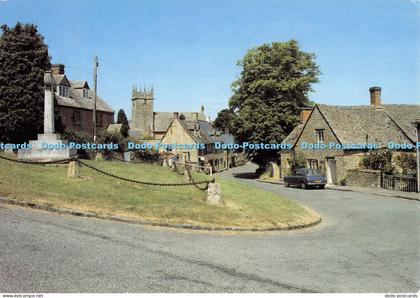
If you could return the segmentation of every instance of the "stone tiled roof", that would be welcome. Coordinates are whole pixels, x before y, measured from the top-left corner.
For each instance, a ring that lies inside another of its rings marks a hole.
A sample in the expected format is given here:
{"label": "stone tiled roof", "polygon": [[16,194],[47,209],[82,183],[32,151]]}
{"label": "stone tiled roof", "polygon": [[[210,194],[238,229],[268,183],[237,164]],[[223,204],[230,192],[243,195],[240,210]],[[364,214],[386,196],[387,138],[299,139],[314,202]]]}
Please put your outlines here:
{"label": "stone tiled roof", "polygon": [[[71,88],[70,93],[70,97],[66,97],[60,96],[56,94],[57,101],[58,105],[86,109],[93,110],[94,104],[93,95],[94,97],[93,91],[89,89],[88,94],[90,98],[83,98],[82,94],[82,90],[79,90]],[[97,101],[96,108],[98,111],[107,112],[113,113],[114,111],[101,97],[97,95]]]}
{"label": "stone tiled roof", "polygon": [[[362,106],[342,106],[320,105],[316,106],[324,117],[334,132],[341,143],[363,143],[370,142],[379,144],[381,147],[385,147],[389,141],[403,143],[416,142],[416,132],[412,122],[420,117],[420,105],[396,105],[382,105],[380,109],[375,109],[375,107],[370,105]],[[287,136],[283,143],[290,143],[295,145],[299,138],[302,130],[306,125],[300,124]]]}
{"label": "stone tiled roof", "polygon": [[107,129],[108,132],[116,133],[120,133],[122,128],[123,124],[109,124],[108,128]]}
{"label": "stone tiled roof", "polygon": [[417,140],[416,135],[416,130],[413,124],[414,122],[419,121],[420,117],[420,105],[385,105],[384,107],[385,111],[408,136],[413,142]]}
{"label": "stone tiled roof", "polygon": [[284,139],[282,143],[287,144],[285,143],[291,144],[295,144],[297,141],[304,126],[304,124],[300,123],[302,124],[297,125],[288,136]]}
{"label": "stone tiled roof", "polygon": [[[165,132],[175,117],[173,112],[155,112],[154,115],[154,131],[157,132]],[[194,112],[178,112],[178,115],[184,115],[186,121],[190,121],[194,120],[195,114]],[[205,120],[205,116],[202,112],[198,112],[198,120]]]}
{"label": "stone tiled roof", "polygon": [[69,81],[65,75],[64,74],[62,75],[53,75],[54,83],[56,85],[63,85],[71,87],[69,86],[71,86]]}
{"label": "stone tiled roof", "polygon": [[[84,98],[82,88],[89,88],[87,81],[69,81],[64,73],[63,75],[53,75],[55,85],[65,85],[70,87],[70,93],[69,97],[59,96],[56,92],[55,97],[56,95],[58,105],[93,110],[94,104],[93,96],[94,95],[92,90],[88,89],[88,98]],[[96,108],[98,111],[107,112],[113,113],[114,111],[101,97],[97,95],[97,101]]]}
{"label": "stone tiled roof", "polygon": [[225,134],[216,130],[212,126],[208,121],[204,120],[193,121],[191,120],[185,120],[177,119],[185,130],[196,143],[207,144],[211,144],[215,142],[228,143],[233,143],[234,140],[232,134]]}
{"label": "stone tiled roof", "polygon": [[85,88],[89,89],[89,85],[88,85],[87,81],[78,81],[70,80],[71,87],[75,89],[81,89]]}
{"label": "stone tiled roof", "polygon": [[[414,142],[415,130],[407,124],[414,121],[416,115],[420,115],[420,105],[383,105],[381,109],[377,109],[373,106],[339,106],[319,105],[319,109],[330,125],[341,143],[366,143],[366,140],[377,143],[381,146],[386,146],[389,141],[401,142]],[[400,127],[395,123],[401,123]]]}

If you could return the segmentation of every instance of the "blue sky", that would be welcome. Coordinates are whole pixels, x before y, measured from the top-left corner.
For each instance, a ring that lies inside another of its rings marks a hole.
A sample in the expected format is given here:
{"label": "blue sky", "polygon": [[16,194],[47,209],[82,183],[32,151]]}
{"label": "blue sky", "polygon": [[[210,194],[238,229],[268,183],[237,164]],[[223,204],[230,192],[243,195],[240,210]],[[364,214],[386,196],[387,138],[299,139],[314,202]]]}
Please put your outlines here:
{"label": "blue sky", "polygon": [[213,120],[219,110],[225,108],[231,93],[230,85],[239,75],[240,69],[236,64],[249,48],[274,41],[298,40],[302,50],[315,53],[321,70],[320,83],[314,85],[315,92],[310,96],[313,101],[327,104],[348,105],[369,104],[368,88],[372,86],[382,86],[383,103],[420,103],[419,70],[419,22],[420,2],[415,0],[362,0],[356,1],[306,0],[278,1],[258,0],[163,0],[136,1],[132,0],[41,0],[0,0],[0,22],[12,26],[18,21],[36,24],[48,45],[52,63],[65,63],[67,76],[71,79],[92,81],[92,56],[99,56],[98,93],[117,111],[122,107],[130,116],[131,110],[131,89],[133,85],[155,86],[155,111],[198,111],[202,103]]}

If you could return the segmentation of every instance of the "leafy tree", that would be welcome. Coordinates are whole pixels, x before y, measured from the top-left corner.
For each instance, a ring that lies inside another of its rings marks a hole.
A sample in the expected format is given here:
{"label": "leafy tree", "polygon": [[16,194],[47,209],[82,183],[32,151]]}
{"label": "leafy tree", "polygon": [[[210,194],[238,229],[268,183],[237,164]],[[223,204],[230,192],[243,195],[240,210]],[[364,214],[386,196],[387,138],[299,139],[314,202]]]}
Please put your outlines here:
{"label": "leafy tree", "polygon": [[[43,109],[44,105],[43,76],[45,71],[50,69],[50,58],[48,54],[48,47],[44,43],[44,39],[42,35],[38,33],[36,25],[30,24],[25,24],[17,23],[15,27],[9,28],[6,24],[0,27],[2,31],[0,38],[0,142],[6,142],[19,143],[35,138],[37,134],[43,129]],[[60,123],[57,123],[57,128],[60,129]]]}
{"label": "leafy tree", "polygon": [[126,115],[123,109],[120,109],[117,116],[117,124],[122,124],[121,134],[125,137],[128,137],[128,133],[129,129],[130,129],[128,120]]}
{"label": "leafy tree", "polygon": [[[318,82],[317,77],[320,73],[318,66],[315,62],[315,55],[300,50],[297,41],[291,40],[286,42],[275,42],[250,49],[238,64],[242,69],[240,77],[232,85],[233,94],[229,101],[229,106],[235,113],[232,123],[233,132],[238,142],[267,143],[280,143],[299,122],[299,112],[298,108],[309,104],[308,93],[312,91],[311,84]],[[248,154],[251,160],[263,167],[271,160],[276,160],[278,151],[272,150],[249,150]]]}
{"label": "leafy tree", "polygon": [[232,122],[234,115],[234,113],[229,109],[224,109],[220,111],[217,116],[213,123],[213,125],[217,128],[221,130],[223,130],[227,128],[230,130],[232,130],[231,122]]}

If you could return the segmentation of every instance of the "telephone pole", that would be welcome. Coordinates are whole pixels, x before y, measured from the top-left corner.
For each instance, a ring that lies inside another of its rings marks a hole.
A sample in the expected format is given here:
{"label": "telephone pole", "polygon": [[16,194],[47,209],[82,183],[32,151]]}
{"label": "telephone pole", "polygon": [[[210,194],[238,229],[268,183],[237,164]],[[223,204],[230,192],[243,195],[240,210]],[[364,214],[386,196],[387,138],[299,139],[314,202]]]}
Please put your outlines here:
{"label": "telephone pole", "polygon": [[94,91],[94,98],[93,96],[94,101],[93,114],[92,118],[93,124],[93,135],[94,141],[95,143],[97,138],[96,125],[96,113],[97,95],[97,72],[98,62],[98,58],[96,55],[94,58],[94,73],[93,77]]}
{"label": "telephone pole", "polygon": [[417,139],[416,148],[416,172],[417,184],[417,188],[416,190],[419,194],[420,192],[420,147],[420,119],[418,119],[415,124],[416,126]]}

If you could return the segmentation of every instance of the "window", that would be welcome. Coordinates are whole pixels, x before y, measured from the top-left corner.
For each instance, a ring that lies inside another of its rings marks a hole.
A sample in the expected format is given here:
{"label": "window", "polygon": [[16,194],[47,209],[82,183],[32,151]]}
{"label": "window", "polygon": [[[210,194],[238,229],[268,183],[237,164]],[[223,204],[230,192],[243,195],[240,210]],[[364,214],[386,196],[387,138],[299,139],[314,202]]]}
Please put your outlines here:
{"label": "window", "polygon": [[80,111],[76,110],[73,111],[72,119],[73,125],[78,126],[80,125],[81,121],[81,116]]}
{"label": "window", "polygon": [[83,89],[83,98],[89,98],[89,94],[88,89]]}
{"label": "window", "polygon": [[316,129],[316,131],[318,142],[324,142],[324,129]]}
{"label": "window", "polygon": [[318,160],[316,159],[308,159],[308,165],[310,169],[313,169],[318,170]]}
{"label": "window", "polygon": [[96,112],[96,126],[102,126],[102,114],[98,112]]}
{"label": "window", "polygon": [[59,96],[68,97],[69,97],[69,88],[66,86],[61,85],[57,86],[57,91]]}

